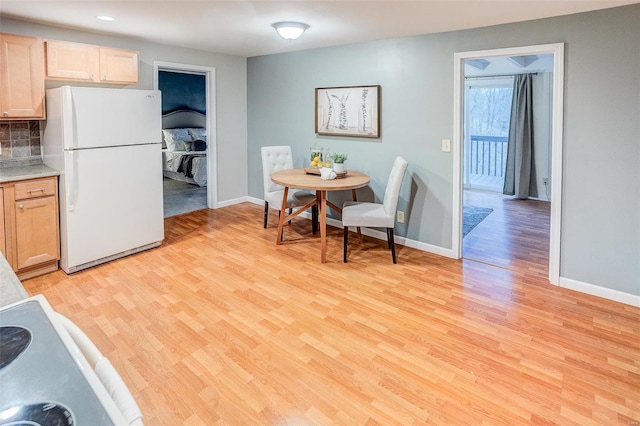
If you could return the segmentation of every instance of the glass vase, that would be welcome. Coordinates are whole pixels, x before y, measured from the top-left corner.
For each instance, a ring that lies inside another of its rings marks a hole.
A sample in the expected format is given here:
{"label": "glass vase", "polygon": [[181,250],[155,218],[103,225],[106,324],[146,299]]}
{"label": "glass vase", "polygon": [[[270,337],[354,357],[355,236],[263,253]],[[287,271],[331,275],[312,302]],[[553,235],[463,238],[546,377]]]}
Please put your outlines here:
{"label": "glass vase", "polygon": [[317,169],[324,166],[325,157],[324,152],[324,148],[316,145],[310,148],[310,160],[309,167],[312,168]]}

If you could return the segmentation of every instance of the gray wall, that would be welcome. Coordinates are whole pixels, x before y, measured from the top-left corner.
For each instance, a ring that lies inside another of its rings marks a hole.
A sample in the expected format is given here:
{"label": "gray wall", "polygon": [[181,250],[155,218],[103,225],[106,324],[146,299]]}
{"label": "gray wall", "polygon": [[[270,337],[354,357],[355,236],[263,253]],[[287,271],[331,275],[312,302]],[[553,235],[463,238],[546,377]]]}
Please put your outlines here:
{"label": "gray wall", "polygon": [[[141,40],[70,30],[35,24],[2,17],[0,21],[2,32],[113,47],[135,50],[139,52],[139,84],[126,87],[135,88],[154,89],[154,61],[160,61],[212,67],[216,70],[216,95],[217,151],[214,156],[221,161],[216,161],[218,181],[217,189],[219,202],[241,198],[247,195],[247,178],[246,157],[247,153],[246,90],[246,58],[151,43]],[[47,87],[63,84],[58,82],[48,82]]]}
{"label": "gray wall", "polygon": [[[249,196],[262,198],[260,146],[286,144],[292,145],[296,167],[306,165],[308,148],[316,143],[337,152],[349,153],[347,167],[372,175],[371,194],[362,194],[379,200],[383,195],[387,177],[395,156],[402,155],[411,162],[402,189],[399,209],[406,211],[406,223],[397,225],[396,234],[430,245],[450,249],[452,237],[452,155],[441,151],[441,138],[452,139],[453,115],[453,61],[455,52],[565,42],[565,123],[561,249],[561,277],[633,295],[640,295],[640,26],[640,4],[625,7],[569,16],[463,31],[379,41],[368,43],[249,58],[247,63],[248,87],[248,169],[257,171],[249,174]],[[382,88],[381,138],[376,140],[338,137],[320,137],[314,134],[314,87],[380,84]]]}
{"label": "gray wall", "polygon": [[551,186],[545,187],[543,182],[546,177],[551,182],[551,160],[552,154],[551,150],[552,100],[553,73],[540,73],[534,77],[533,101],[534,131],[534,157],[537,182],[538,200],[551,201]]}

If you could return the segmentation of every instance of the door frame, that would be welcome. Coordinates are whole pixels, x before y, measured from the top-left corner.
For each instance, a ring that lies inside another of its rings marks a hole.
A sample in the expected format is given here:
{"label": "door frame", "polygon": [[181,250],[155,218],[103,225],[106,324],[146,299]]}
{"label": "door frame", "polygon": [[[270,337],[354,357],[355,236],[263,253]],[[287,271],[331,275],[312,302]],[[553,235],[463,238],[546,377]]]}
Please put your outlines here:
{"label": "door frame", "polygon": [[217,208],[218,204],[217,187],[217,163],[213,158],[217,151],[216,106],[216,95],[215,68],[203,66],[159,61],[154,61],[154,89],[158,91],[158,75],[159,71],[164,71],[201,74],[205,75],[206,107],[207,153],[207,207],[213,209]]}
{"label": "door frame", "polygon": [[462,194],[464,189],[462,182],[463,159],[462,144],[463,127],[464,61],[470,59],[477,59],[493,57],[533,55],[540,54],[552,54],[554,62],[553,67],[551,130],[551,196],[549,258],[549,281],[555,285],[559,285],[560,269],[561,234],[562,180],[562,163],[564,126],[563,122],[564,114],[564,43],[555,43],[550,44],[454,53],[454,121],[452,150],[453,154],[453,162],[452,251],[458,260],[462,257]]}

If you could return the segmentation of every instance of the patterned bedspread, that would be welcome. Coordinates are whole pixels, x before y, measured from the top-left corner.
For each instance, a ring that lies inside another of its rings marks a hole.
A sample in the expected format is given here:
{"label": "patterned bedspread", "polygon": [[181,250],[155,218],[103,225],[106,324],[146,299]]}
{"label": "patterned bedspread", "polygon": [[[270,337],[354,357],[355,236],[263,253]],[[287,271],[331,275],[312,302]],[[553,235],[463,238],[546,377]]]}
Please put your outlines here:
{"label": "patterned bedspread", "polygon": [[182,174],[187,178],[191,178],[198,185],[202,187],[207,186],[207,162],[206,155],[201,151],[171,151],[163,150],[163,171],[168,171]]}

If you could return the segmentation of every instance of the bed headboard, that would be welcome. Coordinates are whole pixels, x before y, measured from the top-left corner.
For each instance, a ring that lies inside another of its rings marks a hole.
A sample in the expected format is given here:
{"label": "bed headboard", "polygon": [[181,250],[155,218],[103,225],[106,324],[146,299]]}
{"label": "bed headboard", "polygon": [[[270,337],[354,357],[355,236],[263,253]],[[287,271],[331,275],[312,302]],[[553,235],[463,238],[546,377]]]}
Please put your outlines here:
{"label": "bed headboard", "polygon": [[162,129],[185,128],[206,128],[206,115],[194,110],[176,110],[163,115],[162,118]]}

